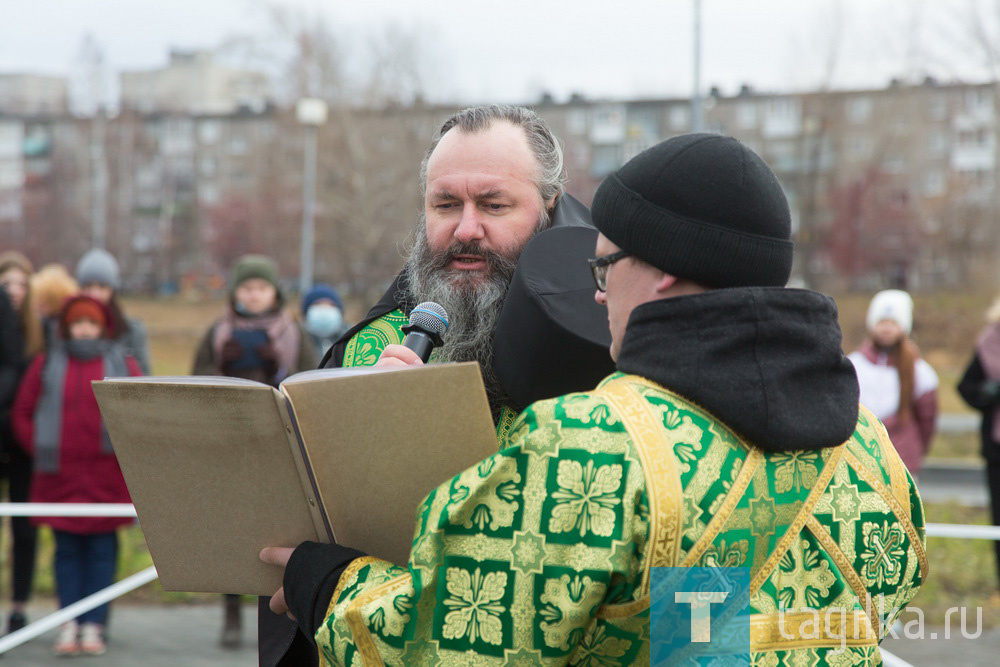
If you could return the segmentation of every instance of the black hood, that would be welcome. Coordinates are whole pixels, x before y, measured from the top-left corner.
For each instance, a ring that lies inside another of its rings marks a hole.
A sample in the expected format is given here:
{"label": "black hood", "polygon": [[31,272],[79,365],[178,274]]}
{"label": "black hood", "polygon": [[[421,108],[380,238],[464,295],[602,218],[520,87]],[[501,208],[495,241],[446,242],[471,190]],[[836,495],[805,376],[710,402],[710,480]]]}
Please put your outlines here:
{"label": "black hood", "polygon": [[854,367],[843,353],[836,306],[831,298],[808,290],[752,287],[715,290],[642,304],[632,312],[619,355],[618,370],[651,379],[703,407],[750,443],[769,451],[811,450],[836,446],[847,440],[855,430],[858,413],[859,389]]}

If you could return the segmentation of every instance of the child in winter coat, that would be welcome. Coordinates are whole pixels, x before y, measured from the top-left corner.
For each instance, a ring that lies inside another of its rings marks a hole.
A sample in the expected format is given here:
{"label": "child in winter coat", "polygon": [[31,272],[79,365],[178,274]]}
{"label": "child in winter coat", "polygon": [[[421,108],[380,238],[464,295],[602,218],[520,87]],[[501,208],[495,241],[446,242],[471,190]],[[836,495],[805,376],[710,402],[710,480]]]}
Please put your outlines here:
{"label": "child in winter coat", "polygon": [[76,279],[80,287],[80,292],[97,300],[106,306],[110,313],[115,336],[114,340],[121,344],[129,355],[135,358],[145,375],[151,374],[148,337],[146,327],[140,320],[126,315],[122,309],[118,296],[118,291],[121,286],[121,273],[117,260],[105,250],[100,248],[93,248],[82,257],[76,266]]}
{"label": "child in winter coat", "polygon": [[[43,503],[130,503],[130,497],[102,421],[90,381],[104,378],[142,375],[138,365],[113,338],[112,318],[104,304],[81,294],[68,300],[59,315],[60,341],[31,363],[20,387],[12,411],[13,426],[20,445],[35,459],[30,500]],[[113,584],[118,547],[116,529],[132,520],[124,517],[37,517],[34,523],[51,525],[56,540],[55,573],[60,607],[66,607]],[[57,655],[104,653],[103,628],[109,606],[101,606],[62,626],[54,650]]]}
{"label": "child in winter coat", "polygon": [[[284,298],[279,286],[277,265],[270,259],[259,255],[246,255],[235,262],[230,280],[230,301],[226,314],[212,325],[206,333],[196,353],[192,375],[222,375],[249,379],[276,386],[288,375],[315,368],[315,354],[311,339],[284,308]],[[220,644],[227,649],[239,648],[242,640],[242,627],[240,600],[238,595],[226,595],[223,629]]]}

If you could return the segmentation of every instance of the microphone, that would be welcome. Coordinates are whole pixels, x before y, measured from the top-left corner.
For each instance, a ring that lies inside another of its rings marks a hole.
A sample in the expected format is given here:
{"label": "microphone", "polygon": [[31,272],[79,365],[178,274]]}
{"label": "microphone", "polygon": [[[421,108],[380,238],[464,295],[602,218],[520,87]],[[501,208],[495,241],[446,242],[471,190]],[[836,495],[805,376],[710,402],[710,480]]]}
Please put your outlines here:
{"label": "microphone", "polygon": [[421,360],[426,363],[434,347],[443,345],[441,335],[448,329],[449,323],[446,310],[440,305],[434,302],[427,301],[419,304],[411,311],[408,325],[401,328],[405,335],[402,345],[417,353]]}

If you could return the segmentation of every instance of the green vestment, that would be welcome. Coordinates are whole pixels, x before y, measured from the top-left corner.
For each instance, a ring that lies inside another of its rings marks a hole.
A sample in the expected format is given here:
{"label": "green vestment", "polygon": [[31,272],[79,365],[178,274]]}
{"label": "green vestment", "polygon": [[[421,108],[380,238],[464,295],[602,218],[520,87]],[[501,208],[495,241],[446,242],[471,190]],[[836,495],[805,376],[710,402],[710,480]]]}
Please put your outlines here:
{"label": "green vestment", "polygon": [[[406,569],[369,557],[354,560],[342,575],[316,639],[325,662],[340,665],[574,664],[608,666],[649,663],[651,566],[740,566],[752,569],[747,608],[726,627],[736,627],[733,657],[747,665],[879,665],[878,643],[927,575],[922,506],[914,485],[880,423],[862,407],[854,435],[838,447],[809,451],[769,452],[750,446],[706,411],[670,391],[638,376],[613,373],[595,390],[535,403],[520,415],[498,453],[433,490],[417,510],[413,547]],[[846,610],[816,627],[814,619],[833,609]],[[361,339],[351,354],[357,355],[369,341]],[[879,621],[880,601],[889,616]]]}

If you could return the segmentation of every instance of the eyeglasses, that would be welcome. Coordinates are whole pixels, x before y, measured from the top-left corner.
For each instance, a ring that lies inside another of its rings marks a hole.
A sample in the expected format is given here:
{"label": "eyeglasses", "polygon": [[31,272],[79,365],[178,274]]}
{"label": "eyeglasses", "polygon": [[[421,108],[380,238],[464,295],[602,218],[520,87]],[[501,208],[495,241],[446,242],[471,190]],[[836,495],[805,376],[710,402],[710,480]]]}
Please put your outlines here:
{"label": "eyeglasses", "polygon": [[623,250],[600,257],[588,260],[597,289],[602,292],[606,291],[607,287],[607,274],[609,266],[622,259],[630,256],[629,252]]}

